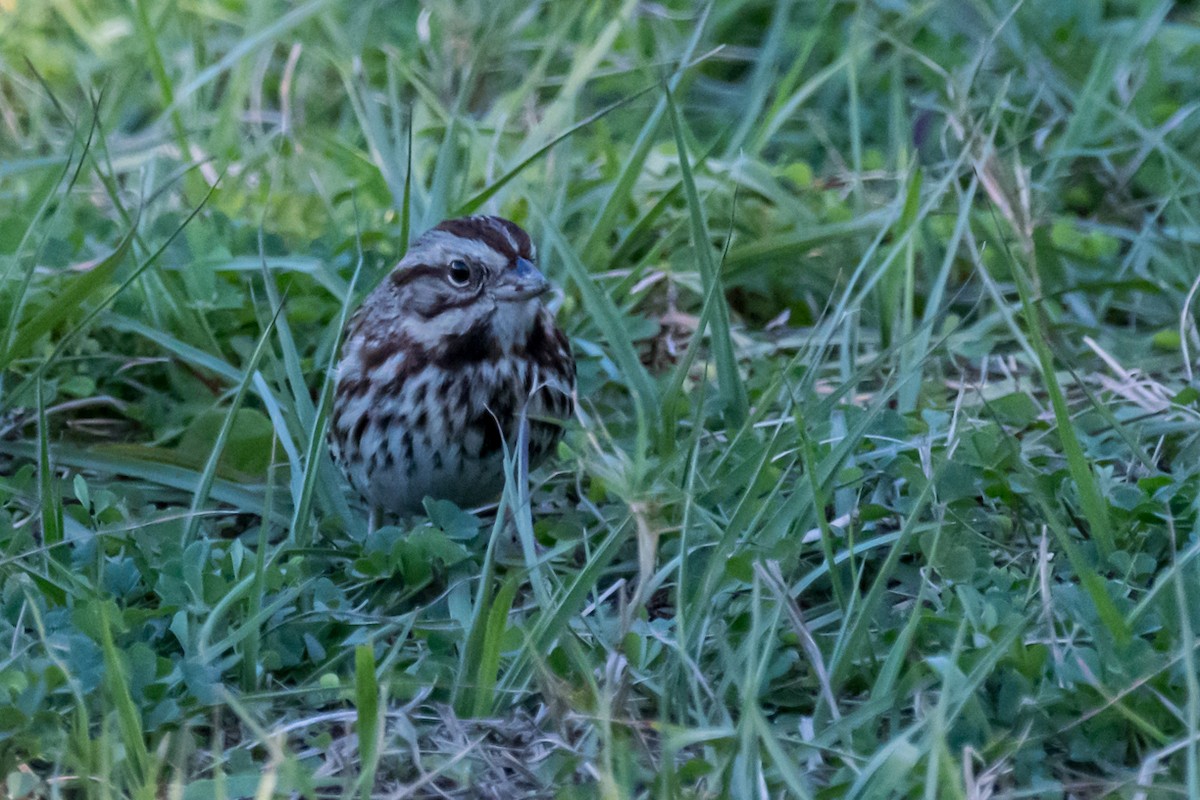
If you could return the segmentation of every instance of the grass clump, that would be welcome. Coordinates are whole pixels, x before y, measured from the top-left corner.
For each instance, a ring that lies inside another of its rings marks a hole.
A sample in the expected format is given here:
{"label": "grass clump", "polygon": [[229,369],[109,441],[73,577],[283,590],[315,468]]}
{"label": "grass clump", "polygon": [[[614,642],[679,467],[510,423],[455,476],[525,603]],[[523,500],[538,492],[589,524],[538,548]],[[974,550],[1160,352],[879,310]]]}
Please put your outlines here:
{"label": "grass clump", "polygon": [[[1190,7],[1048,3],[807,4],[780,2],[517,4],[12,2],[0,29],[0,550],[0,761],[10,796],[552,796],[571,797],[1198,796],[1200,707],[1193,617],[1200,609],[1197,522],[1197,119],[1190,95],[1199,21]],[[511,217],[533,233],[579,362],[580,409],[553,464],[536,475],[530,506],[509,491],[512,523],[433,502],[427,525],[367,531],[365,513],[329,460],[323,438],[340,329],[356,302],[402,255],[410,237],[449,215],[479,210]]]}

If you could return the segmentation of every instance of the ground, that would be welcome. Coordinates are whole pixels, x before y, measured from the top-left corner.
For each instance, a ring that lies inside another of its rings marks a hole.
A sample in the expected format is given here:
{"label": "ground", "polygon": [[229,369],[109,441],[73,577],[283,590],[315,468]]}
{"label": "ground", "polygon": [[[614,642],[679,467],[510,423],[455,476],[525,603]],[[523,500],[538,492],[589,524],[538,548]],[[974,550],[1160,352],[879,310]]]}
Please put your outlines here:
{"label": "ground", "polygon": [[[538,3],[2,0],[0,23],[0,758],[9,797],[393,796],[398,797],[1200,797],[1200,693],[1194,624],[1200,605],[1196,292],[1200,284],[1199,12],[1190,4],[905,0]],[[579,364],[579,408],[554,459],[531,475],[528,503],[517,470],[497,512],[430,503],[428,516],[368,532],[366,511],[330,462],[324,438],[332,370],[344,318],[420,232],[449,215],[501,213],[530,230]]]}

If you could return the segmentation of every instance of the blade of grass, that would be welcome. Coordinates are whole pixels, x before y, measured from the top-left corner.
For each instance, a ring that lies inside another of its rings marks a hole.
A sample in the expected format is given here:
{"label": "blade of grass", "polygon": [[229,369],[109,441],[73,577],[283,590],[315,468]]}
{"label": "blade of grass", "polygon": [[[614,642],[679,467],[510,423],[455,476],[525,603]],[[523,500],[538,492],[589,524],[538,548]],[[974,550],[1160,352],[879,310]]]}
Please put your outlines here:
{"label": "blade of grass", "polygon": [[[92,120],[86,139],[80,145],[77,128],[60,174],[49,172],[45,180],[36,187],[32,196],[41,198],[36,211],[32,216],[11,259],[0,280],[0,287],[7,284],[12,272],[19,264],[31,236],[45,216],[55,198],[68,196],[79,178],[83,165],[87,161],[95,134],[98,128],[98,113],[93,113]],[[0,372],[14,358],[8,354],[17,336],[25,305],[40,256],[50,239],[50,232],[54,229],[52,221],[62,214],[69,204],[60,201],[53,215],[45,226],[46,232],[42,237],[23,279],[13,298],[3,335],[0,339]],[[60,113],[66,116],[54,93],[50,91],[40,73],[31,64],[31,69]],[[78,161],[74,160],[77,145],[83,148]],[[131,230],[137,226],[130,224]]]}
{"label": "blade of grass", "polygon": [[36,390],[36,396],[38,423],[38,480],[41,510],[42,540],[50,552],[61,556],[65,554],[55,549],[63,540],[63,513],[62,502],[58,492],[49,452],[49,434],[46,418],[43,382],[38,380]]}
{"label": "blade of grass", "polygon": [[776,87],[779,61],[792,55],[784,49],[784,43],[795,31],[786,21],[794,4],[793,0],[775,0],[770,23],[766,27],[766,37],[760,44],[752,65],[749,79],[745,82],[743,107],[739,113],[739,124],[725,147],[725,158],[731,160],[736,157],[753,130],[762,120],[762,111],[770,94]]}
{"label": "blade of grass", "polygon": [[628,332],[613,301],[596,284],[591,275],[567,242],[561,231],[536,202],[531,204],[531,209],[535,211],[558,254],[563,260],[566,272],[579,291],[584,307],[599,329],[605,333],[613,360],[632,390],[640,419],[648,422],[657,416],[653,413],[657,403],[658,391],[653,380],[638,356]]}
{"label": "blade of grass", "polygon": [[[88,449],[64,443],[56,443],[51,449],[51,460],[58,466],[122,476],[146,481],[157,486],[167,487],[192,495],[197,490],[199,477],[196,470],[146,457],[156,455],[153,448],[131,445],[109,445]],[[261,493],[240,483],[218,479],[213,482],[210,493],[215,501],[233,506],[247,513],[261,513],[263,509]],[[27,442],[11,442],[0,439],[0,453],[24,459],[37,461],[37,446]],[[287,524],[287,519],[276,512],[276,524]]]}
{"label": "blade of grass", "polygon": [[601,576],[616,557],[621,546],[631,537],[633,529],[632,519],[628,517],[611,527],[606,537],[590,555],[589,561],[573,575],[553,606],[540,610],[528,628],[524,644],[501,681],[501,693],[513,693],[527,682],[534,663],[543,660],[559,638],[568,634],[570,622],[583,606],[589,594],[593,592]]}
{"label": "blade of grass", "polygon": [[158,258],[206,205],[217,185],[215,182],[210,188],[208,193],[171,234],[158,249],[140,263],[125,280],[105,296],[60,338],[51,354],[41,363],[32,376],[28,377],[6,396],[0,396],[0,411],[14,406],[24,393],[32,388],[33,382],[41,378],[74,338],[88,328],[98,315],[105,311],[109,305],[142,275]]}
{"label": "blade of grass", "polygon": [[208,500],[212,485],[216,476],[217,468],[236,419],[257,369],[259,361],[263,358],[269,346],[276,322],[284,307],[282,303],[276,307],[269,323],[263,331],[247,364],[242,378],[231,402],[200,476],[191,504],[189,518],[181,537],[181,548],[186,548],[194,538],[199,521],[198,513]]}
{"label": "blade of grass", "polygon": [[129,680],[124,663],[116,647],[113,634],[112,601],[97,597],[92,602],[91,613],[95,614],[104,666],[104,689],[117,714],[118,728],[133,780],[140,790],[136,796],[143,798],[153,798],[155,793],[152,783],[152,760],[145,743],[145,733],[140,713],[129,690]]}
{"label": "blade of grass", "polygon": [[48,306],[24,324],[18,326],[10,345],[0,356],[0,371],[17,359],[28,353],[39,338],[52,330],[56,325],[75,313],[80,306],[107,283],[128,254],[136,228],[130,228],[112,252],[89,270],[66,281],[63,289]]}
{"label": "blade of grass", "polygon": [[[615,227],[618,214],[624,204],[629,202],[633,187],[642,173],[644,163],[653,145],[667,106],[665,93],[658,101],[642,126],[634,143],[625,157],[624,164],[614,184],[608,192],[604,203],[596,214],[580,252],[589,255],[595,253],[597,258],[609,249],[604,245]],[[712,2],[706,4],[679,59],[679,66],[666,83],[670,90],[676,89],[698,46],[712,8]],[[657,215],[644,214],[635,226],[650,225]],[[615,251],[610,263],[623,263]],[[632,231],[626,242],[632,237]]]}
{"label": "blade of grass", "polygon": [[453,216],[465,216],[475,212],[529,166],[548,152],[556,145],[570,136],[654,89],[654,84],[638,90],[630,95],[607,106],[583,119],[536,150],[499,178],[453,211]]}
{"label": "blade of grass", "polygon": [[326,428],[333,396],[337,360],[340,354],[341,337],[346,327],[355,293],[354,289],[359,280],[364,262],[360,231],[356,227],[356,249],[358,255],[354,272],[334,330],[334,342],[329,351],[329,359],[326,365],[319,401],[310,430],[310,435],[306,444],[304,474],[289,531],[289,539],[298,546],[304,547],[310,544],[311,527],[310,522],[318,475],[329,474],[332,465],[325,447]]}
{"label": "blade of grass", "polygon": [[895,542],[889,549],[887,556],[879,566],[867,594],[856,608],[852,617],[848,610],[828,664],[830,683],[836,696],[840,692],[851,664],[856,660],[872,626],[890,580],[901,558],[907,551],[921,523],[922,515],[933,494],[933,489],[945,468],[944,464],[939,466],[934,475],[922,488],[913,501]]}
{"label": "blade of grass", "polygon": [[[245,620],[254,619],[261,613],[263,600],[267,595],[267,554],[269,546],[277,460],[277,439],[273,439],[269,463],[263,504],[264,510],[259,519],[258,533],[254,555],[254,584],[246,599],[245,619],[241,625],[249,625]],[[259,674],[263,627],[253,624],[242,647],[242,691],[251,692],[259,687]]]}
{"label": "blade of grass", "polygon": [[182,341],[168,333],[160,330],[137,319],[113,312],[109,312],[101,316],[101,320],[107,329],[136,334],[157,345],[167,352],[187,363],[234,383],[242,379],[243,373],[230,365],[223,359]]}
{"label": "blade of grass", "polygon": [[598,32],[579,42],[579,46],[573,50],[571,66],[557,94],[544,108],[541,115],[541,126],[546,130],[553,131],[560,130],[565,126],[578,102],[578,98],[583,88],[595,73],[599,64],[612,49],[618,36],[634,14],[638,4],[636,0],[622,0],[618,8],[608,13],[599,12],[599,7],[592,7],[587,13],[594,19],[604,20],[604,27]]}
{"label": "blade of grass", "polygon": [[[906,345],[909,354],[907,361],[919,365],[929,352],[929,341],[932,334],[933,322],[943,311],[942,303],[954,263],[958,256],[964,233],[970,222],[972,205],[979,182],[973,177],[965,190],[960,190],[954,229],[945,244],[945,253],[938,272],[929,288],[920,325],[915,332],[911,344]],[[904,388],[898,398],[898,406],[903,409],[915,409],[919,398],[920,382],[918,381]]]}
{"label": "blade of grass", "polygon": [[[729,310],[723,292],[717,266],[714,261],[706,221],[692,173],[680,115],[669,89],[664,88],[669,115],[679,156],[679,164],[690,217],[693,246],[706,297],[705,305],[713,304],[708,330],[718,378],[718,386],[727,421],[733,427],[740,426],[748,414],[748,398],[738,368],[731,337]],[[699,338],[704,333],[699,328],[694,335]]]}
{"label": "blade of grass", "polygon": [[1042,510],[1044,520],[1050,528],[1076,574],[1093,603],[1099,618],[1121,647],[1130,641],[1132,630],[1109,594],[1103,579],[1091,565],[1085,555],[1078,547],[1056,514],[1059,500],[1046,497],[1043,492],[1037,491],[1034,495],[1037,504]]}
{"label": "blade of grass", "polygon": [[177,90],[173,90],[169,105],[163,111],[168,114],[174,113],[179,106],[193,94],[202,88],[213,83],[217,77],[247,56],[257,52],[274,40],[297,27],[331,3],[331,0],[310,0],[310,2],[289,9],[270,24],[239,40],[216,61],[203,69]]}
{"label": "blade of grass", "polygon": [[377,677],[373,644],[363,644],[355,648],[355,706],[357,715],[355,727],[358,739],[359,763],[359,787],[361,800],[368,800],[372,797],[379,758],[379,747],[382,741],[382,721],[380,710],[382,692]]}
{"label": "blade of grass", "polygon": [[[1083,512],[1088,521],[1091,535],[1096,543],[1102,558],[1106,560],[1116,549],[1109,517],[1109,510],[1075,430],[1065,396],[1057,379],[1053,358],[1042,327],[1042,322],[1025,267],[1015,258],[1000,230],[1000,223],[994,207],[989,204],[1001,251],[1005,254],[1018,291],[1030,341],[1038,358],[1038,363],[1055,418],[1056,426],[1070,473],[1078,491]],[[1036,254],[1031,246],[1029,250],[1030,265],[1035,281],[1037,274]]]}
{"label": "blade of grass", "polygon": [[477,668],[473,675],[471,715],[479,719],[492,713],[495,700],[494,693],[500,666],[500,656],[503,636],[507,626],[508,617],[518,586],[517,573],[508,575],[488,609],[486,626],[475,662]]}
{"label": "blade of grass", "polygon": [[457,682],[453,689],[452,704],[462,714],[470,713],[475,704],[472,695],[477,685],[477,678],[473,678],[481,661],[488,627],[488,610],[492,605],[494,588],[496,581],[496,551],[505,529],[504,512],[507,506],[509,493],[502,493],[498,510],[493,522],[471,608],[471,617],[465,645],[462,649],[459,664],[459,675],[468,676],[466,680]]}

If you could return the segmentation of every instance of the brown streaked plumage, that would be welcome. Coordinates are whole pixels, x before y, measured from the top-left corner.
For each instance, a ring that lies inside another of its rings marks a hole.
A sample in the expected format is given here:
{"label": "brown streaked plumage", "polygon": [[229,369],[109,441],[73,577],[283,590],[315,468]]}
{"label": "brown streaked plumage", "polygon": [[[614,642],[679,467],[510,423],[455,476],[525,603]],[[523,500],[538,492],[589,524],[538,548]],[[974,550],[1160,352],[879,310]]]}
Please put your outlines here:
{"label": "brown streaked plumage", "polygon": [[503,443],[515,447],[521,418],[529,420],[528,453],[531,468],[543,460],[561,436],[562,422],[573,413],[575,369],[568,341],[540,299],[550,287],[535,265],[536,254],[529,236],[518,225],[499,217],[476,216],[444,221],[418,238],[392,274],[367,297],[348,323],[338,370],[330,433],[333,455],[353,485],[373,508],[399,514],[417,513],[425,496],[452,500],[465,507],[493,499],[503,486]]}

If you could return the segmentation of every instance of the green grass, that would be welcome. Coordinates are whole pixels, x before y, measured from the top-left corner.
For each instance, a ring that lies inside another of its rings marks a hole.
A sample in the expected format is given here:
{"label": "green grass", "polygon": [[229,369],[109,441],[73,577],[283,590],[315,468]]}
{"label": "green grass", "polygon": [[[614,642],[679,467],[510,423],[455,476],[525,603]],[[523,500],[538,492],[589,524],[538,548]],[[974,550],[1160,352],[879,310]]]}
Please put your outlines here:
{"label": "green grass", "polygon": [[[1195,97],[1200,11],[1164,3],[847,2],[481,3],[81,0],[0,0],[0,745],[7,797],[354,797],[1163,797],[1200,795],[1200,692],[1194,615],[1200,615],[1200,384],[1196,384],[1200,129]],[[366,512],[331,463],[323,440],[341,326],[359,298],[389,271],[414,236],[449,214],[506,214],[532,231],[579,363],[579,409],[553,462],[505,492],[500,516],[431,503],[427,523],[367,533]]]}

